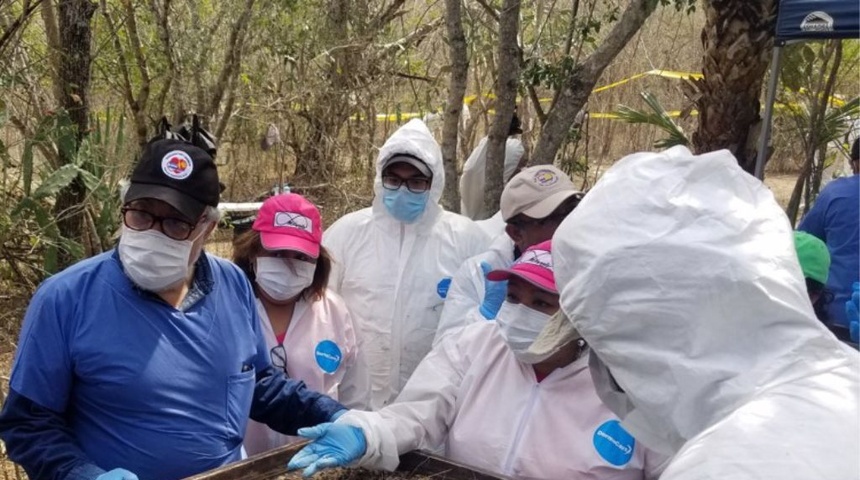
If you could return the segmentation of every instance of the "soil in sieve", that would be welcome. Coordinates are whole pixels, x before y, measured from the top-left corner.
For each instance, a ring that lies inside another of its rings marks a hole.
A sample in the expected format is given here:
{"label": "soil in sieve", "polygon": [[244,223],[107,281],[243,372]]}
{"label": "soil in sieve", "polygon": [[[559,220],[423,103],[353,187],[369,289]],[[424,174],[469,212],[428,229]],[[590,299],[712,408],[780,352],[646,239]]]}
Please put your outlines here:
{"label": "soil in sieve", "polygon": [[[312,478],[314,480],[427,480],[431,477],[424,475],[409,474],[408,472],[393,472],[377,471],[360,468],[335,468],[321,471],[315,474]],[[300,470],[299,472],[293,472],[270,479],[272,480],[295,480],[302,479]]]}

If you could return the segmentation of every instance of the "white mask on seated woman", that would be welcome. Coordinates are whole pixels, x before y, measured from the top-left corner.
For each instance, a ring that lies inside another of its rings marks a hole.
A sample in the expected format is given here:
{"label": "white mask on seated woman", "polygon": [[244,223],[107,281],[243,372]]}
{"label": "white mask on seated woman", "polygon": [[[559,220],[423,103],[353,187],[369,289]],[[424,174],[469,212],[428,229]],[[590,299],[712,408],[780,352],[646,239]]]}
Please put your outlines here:
{"label": "white mask on seated woman", "polygon": [[255,267],[256,283],[265,294],[274,301],[284,301],[294,298],[312,284],[316,268],[316,264],[292,258],[287,259],[274,257],[257,257]]}

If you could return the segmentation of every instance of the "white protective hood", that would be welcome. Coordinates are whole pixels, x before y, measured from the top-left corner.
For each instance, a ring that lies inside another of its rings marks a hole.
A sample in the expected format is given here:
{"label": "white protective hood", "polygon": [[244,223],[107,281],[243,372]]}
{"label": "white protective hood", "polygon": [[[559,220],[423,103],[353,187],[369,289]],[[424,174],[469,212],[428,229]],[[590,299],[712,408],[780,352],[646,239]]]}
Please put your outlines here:
{"label": "white protective hood", "polygon": [[[793,246],[792,229],[769,189],[739,168],[734,157],[726,150],[695,156],[682,146],[660,153],[640,153],[623,158],[605,174],[553,236],[553,256],[562,309],[593,349],[592,374],[602,399],[621,418],[625,427],[648,447],[668,455],[676,454],[681,446],[760,393],[848,365],[858,366],[858,354],[839,343],[814,316]],[[847,408],[846,422],[856,422],[856,406]],[[805,395],[792,390],[784,395]]]}
{"label": "white protective hood", "polygon": [[445,176],[440,147],[425,124],[420,119],[413,119],[395,131],[382,147],[377,158],[374,186],[375,197],[373,201],[373,211],[378,221],[384,216],[393,224],[402,224],[389,215],[382,202],[383,189],[381,176],[383,163],[396,154],[410,154],[424,161],[430,169],[433,175],[429,198],[426,209],[418,221],[411,225],[420,227],[431,224],[433,220],[442,210],[439,204],[445,185]]}
{"label": "white protective hood", "polygon": [[[487,219],[493,213],[485,211],[483,201],[487,160],[488,138],[484,136],[465,162],[459,181],[459,185],[461,200],[461,214],[475,220]],[[505,154],[503,178],[506,184],[514,174],[525,151],[523,144],[518,138],[507,138],[505,145]]]}
{"label": "white protective hood", "polygon": [[[490,240],[470,219],[443,210],[438,203],[444,187],[444,175],[440,150],[426,126],[419,120],[413,120],[397,130],[383,145],[378,158],[375,184],[376,197],[372,207],[347,214],[327,229],[323,237],[323,244],[329,251],[334,261],[328,285],[341,296],[355,318],[371,378],[371,409],[377,409],[394,399],[420,361],[430,349],[436,331],[450,279],[465,260],[483,251]],[[414,223],[402,223],[389,214],[382,201],[381,167],[385,160],[398,153],[410,154],[424,160],[434,175],[426,209]]]}

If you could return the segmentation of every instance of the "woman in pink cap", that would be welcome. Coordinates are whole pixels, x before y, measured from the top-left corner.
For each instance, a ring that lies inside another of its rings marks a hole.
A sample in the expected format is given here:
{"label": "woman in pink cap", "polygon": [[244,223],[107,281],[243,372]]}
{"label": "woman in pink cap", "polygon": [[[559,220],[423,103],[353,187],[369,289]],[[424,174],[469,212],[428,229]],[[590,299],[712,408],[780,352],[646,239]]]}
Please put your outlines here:
{"label": "woman in pink cap", "polygon": [[[288,376],[304,381],[309,388],[326,394],[351,408],[365,408],[369,400],[370,388],[368,372],[359,347],[354,319],[340,297],[326,288],[332,260],[321,244],[322,224],[318,208],[298,194],[284,194],[269,198],[262,204],[252,228],[234,241],[233,261],[246,273],[255,291],[262,332],[266,340],[273,366],[283,369]],[[245,448],[249,455],[260,453],[290,442],[290,438],[251,420],[245,438]]]}
{"label": "woman in pink cap", "polygon": [[[458,335],[445,336],[422,361],[394,403],[376,412],[348,411],[333,424],[358,428],[367,446],[355,459],[359,465],[390,470],[397,466],[399,454],[416,449],[438,451],[457,462],[518,479],[642,480],[656,478],[662,463],[621,427],[618,418],[599,400],[589,371],[587,347],[581,338],[570,341],[554,353],[543,356],[529,355],[529,348],[559,307],[559,296],[554,279],[550,241],[529,247],[510,268],[489,272],[490,281],[507,281],[507,297],[495,320],[467,325]],[[294,457],[290,468],[316,467],[346,441],[324,435]]]}

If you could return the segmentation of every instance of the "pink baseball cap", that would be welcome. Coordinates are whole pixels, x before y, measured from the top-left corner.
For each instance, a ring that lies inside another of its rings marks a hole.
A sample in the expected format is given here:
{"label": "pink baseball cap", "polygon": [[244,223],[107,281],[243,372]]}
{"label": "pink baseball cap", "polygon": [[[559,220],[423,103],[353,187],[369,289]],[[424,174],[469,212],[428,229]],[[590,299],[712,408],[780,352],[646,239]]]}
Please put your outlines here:
{"label": "pink baseball cap", "polygon": [[298,194],[287,193],[268,198],[262,204],[252,228],[260,233],[262,246],[267,250],[273,251],[280,250],[291,250],[300,252],[316,259],[319,255],[320,245],[322,238],[322,223],[319,211],[314,204]]}
{"label": "pink baseball cap", "polygon": [[494,270],[487,274],[487,278],[492,281],[500,281],[509,280],[513,275],[525,280],[537,287],[553,293],[558,293],[554,278],[551,251],[551,241],[547,240],[528,248],[510,268]]}

